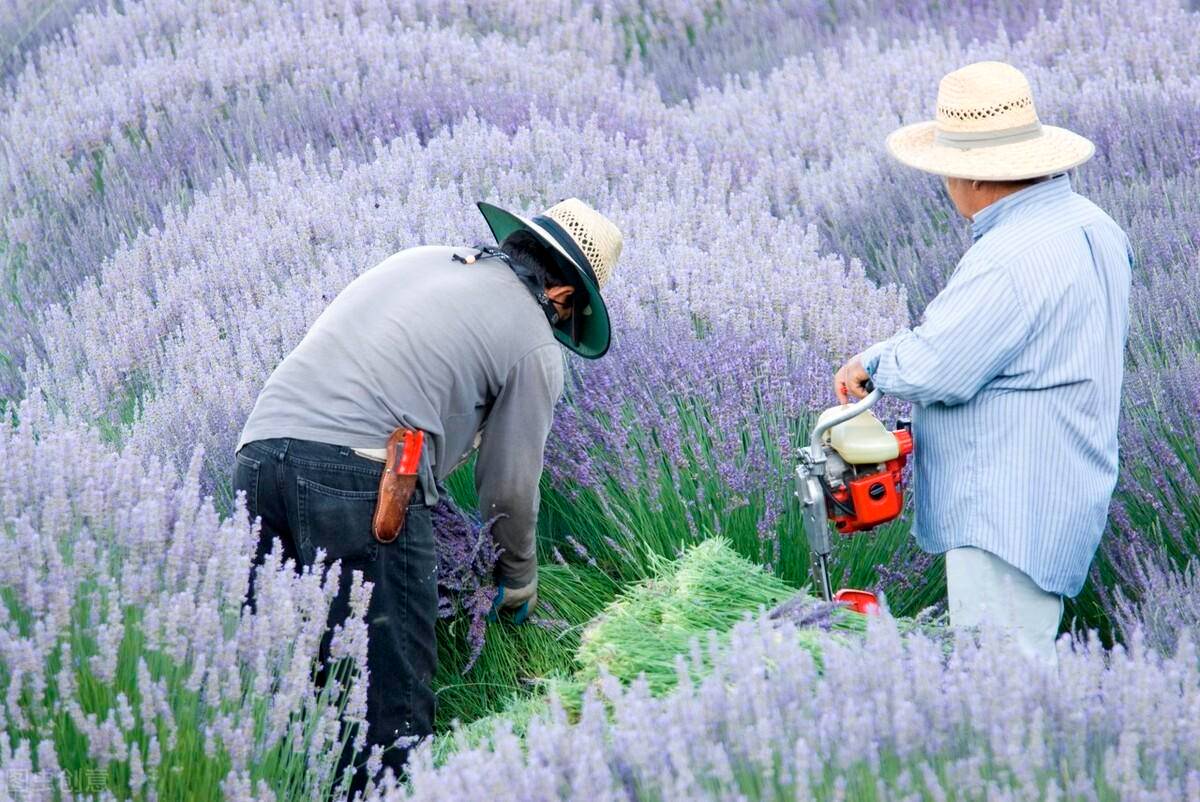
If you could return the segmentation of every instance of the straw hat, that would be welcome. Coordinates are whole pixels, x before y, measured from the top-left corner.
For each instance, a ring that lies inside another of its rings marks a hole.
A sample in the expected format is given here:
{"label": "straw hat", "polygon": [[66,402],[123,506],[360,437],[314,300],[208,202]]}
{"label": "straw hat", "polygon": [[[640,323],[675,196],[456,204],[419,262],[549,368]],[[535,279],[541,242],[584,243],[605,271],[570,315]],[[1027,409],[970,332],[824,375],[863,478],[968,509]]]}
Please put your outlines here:
{"label": "straw hat", "polygon": [[557,339],[567,347],[586,358],[598,358],[607,352],[611,339],[611,329],[607,310],[600,292],[610,277],[623,245],[622,234],[615,224],[577,198],[568,198],[547,209],[543,214],[528,219],[483,202],[477,204],[498,243],[502,243],[513,231],[526,230],[553,249],[580,279],[578,289],[587,292],[587,304],[576,304],[577,313],[571,316],[572,332],[555,327],[554,332]]}
{"label": "straw hat", "polygon": [[938,91],[936,120],[917,123],[895,130],[886,140],[887,150],[902,163],[930,173],[961,178],[998,181],[1017,180],[1059,173],[1083,163],[1092,156],[1095,147],[1091,141],[1066,129],[1042,124],[1036,112],[1029,83],[1023,73],[1009,64],[992,60],[972,64],[950,73],[941,80]]}

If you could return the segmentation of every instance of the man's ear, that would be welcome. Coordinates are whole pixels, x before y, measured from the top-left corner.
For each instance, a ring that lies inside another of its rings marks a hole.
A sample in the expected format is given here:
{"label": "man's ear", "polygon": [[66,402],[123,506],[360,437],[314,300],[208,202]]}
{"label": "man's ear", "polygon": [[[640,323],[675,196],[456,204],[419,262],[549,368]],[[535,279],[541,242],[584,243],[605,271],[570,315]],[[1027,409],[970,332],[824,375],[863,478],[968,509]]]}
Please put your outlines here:
{"label": "man's ear", "polygon": [[546,295],[554,302],[564,305],[569,305],[575,290],[571,285],[561,285],[546,289]]}

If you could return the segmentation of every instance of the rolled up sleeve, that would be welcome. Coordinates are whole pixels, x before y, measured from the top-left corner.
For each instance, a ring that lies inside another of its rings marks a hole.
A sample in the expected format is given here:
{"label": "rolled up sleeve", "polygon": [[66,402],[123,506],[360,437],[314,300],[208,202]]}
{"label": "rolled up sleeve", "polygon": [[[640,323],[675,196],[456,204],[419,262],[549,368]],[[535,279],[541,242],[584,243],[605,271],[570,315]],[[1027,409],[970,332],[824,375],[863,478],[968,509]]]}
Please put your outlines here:
{"label": "rolled up sleeve", "polygon": [[1015,289],[1010,274],[999,266],[975,266],[970,274],[949,283],[927,308],[922,324],[912,329],[904,329],[889,339],[871,346],[858,356],[876,386],[888,395],[924,405],[939,403],[950,405],[965,403],[975,396],[989,380],[1000,374],[1025,345],[1033,330],[1032,319]]}
{"label": "rolled up sleeve", "polygon": [[502,551],[497,568],[498,580],[508,587],[517,588],[528,584],[536,574],[536,525],[540,500],[539,484],[543,466],[545,444],[553,421],[554,408],[563,388],[562,354],[556,345],[547,345],[536,349],[514,364],[484,423],[475,471],[481,514],[484,520],[503,515],[494,526],[493,534]]}

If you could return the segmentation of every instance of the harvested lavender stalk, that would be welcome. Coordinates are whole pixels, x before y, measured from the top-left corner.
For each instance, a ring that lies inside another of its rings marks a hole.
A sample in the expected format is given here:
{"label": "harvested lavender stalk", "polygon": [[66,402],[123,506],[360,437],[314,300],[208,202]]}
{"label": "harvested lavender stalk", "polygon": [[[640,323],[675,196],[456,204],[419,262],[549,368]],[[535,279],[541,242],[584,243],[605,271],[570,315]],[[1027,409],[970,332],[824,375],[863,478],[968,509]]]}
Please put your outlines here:
{"label": "harvested lavender stalk", "polygon": [[486,620],[496,596],[493,573],[500,551],[490,533],[497,518],[484,522],[456,506],[446,493],[442,491],[438,502],[430,511],[436,538],[438,574],[438,613],[443,619],[463,615],[469,622],[468,639],[471,651],[463,672],[470,671],[482,650],[485,642]]}

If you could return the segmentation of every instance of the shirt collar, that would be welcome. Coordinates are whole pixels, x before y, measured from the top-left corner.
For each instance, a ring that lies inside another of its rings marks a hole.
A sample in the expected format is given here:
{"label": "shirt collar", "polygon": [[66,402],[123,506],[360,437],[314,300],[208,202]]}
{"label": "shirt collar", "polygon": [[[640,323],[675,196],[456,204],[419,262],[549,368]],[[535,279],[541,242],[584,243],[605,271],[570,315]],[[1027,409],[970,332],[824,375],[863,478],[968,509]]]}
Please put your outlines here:
{"label": "shirt collar", "polygon": [[1047,180],[1022,189],[991,204],[975,214],[972,224],[972,239],[977,240],[1017,209],[1052,198],[1070,194],[1072,190],[1069,177],[1066,173],[1060,173]]}

